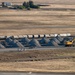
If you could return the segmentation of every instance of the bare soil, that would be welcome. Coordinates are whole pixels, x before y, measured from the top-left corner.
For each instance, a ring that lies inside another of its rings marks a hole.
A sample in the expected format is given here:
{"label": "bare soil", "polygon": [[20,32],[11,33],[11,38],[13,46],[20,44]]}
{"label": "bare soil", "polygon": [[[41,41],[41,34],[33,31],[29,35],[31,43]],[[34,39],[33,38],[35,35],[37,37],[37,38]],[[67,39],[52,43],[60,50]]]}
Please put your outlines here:
{"label": "bare soil", "polygon": [[[75,27],[71,27],[71,26],[75,26],[75,11],[51,11],[45,10],[47,11],[43,10],[33,10],[29,11],[23,10],[10,10],[6,9],[4,10],[0,10],[0,35],[17,35],[32,34],[46,34],[57,33],[55,32],[60,33],[68,33],[75,34]],[[67,26],[70,28],[62,28],[62,26]],[[52,26],[54,27],[56,28],[51,28],[48,26]],[[60,28],[57,28],[54,26],[58,26]],[[42,27],[44,28],[41,28]],[[59,32],[58,30],[59,29]]]}
{"label": "bare soil", "polygon": [[[44,50],[36,51],[38,50],[32,51],[18,52],[4,52],[6,53],[2,52],[0,54],[0,71],[17,71],[21,72],[19,71],[30,72],[75,72],[75,51],[74,49],[71,49],[67,50]],[[24,61],[22,60],[26,59],[28,58],[32,59],[33,57],[33,60],[31,61]],[[41,58],[41,60],[36,60],[35,62],[34,58]],[[49,60],[45,59],[47,60],[42,60],[42,58],[50,58]]]}
{"label": "bare soil", "polygon": [[[65,50],[67,49],[62,50],[64,49],[59,50],[58,49],[54,50],[39,50],[41,51],[38,50],[30,51],[16,52],[1,52],[0,55],[0,62],[9,62],[14,61],[12,62],[16,61],[14,62],[21,60],[30,59],[32,59],[33,62],[35,60],[36,61],[35,59],[37,58],[37,62],[39,58],[41,61],[42,59],[47,60],[45,59],[46,57],[48,61],[49,58],[50,60],[53,59],[64,59],[69,58],[67,59],[75,58],[75,50],[74,49],[70,50],[72,49]],[[29,61],[30,61],[31,60],[29,60]]]}
{"label": "bare soil", "polygon": [[[64,1],[60,0],[32,0],[36,3],[48,3],[57,4],[61,3],[59,4],[74,4],[75,2],[75,0],[62,0]],[[25,1],[29,1],[27,0],[0,0],[0,2],[4,2],[8,1],[9,2],[13,2],[14,4],[18,3],[16,4],[20,4]]]}
{"label": "bare soil", "polygon": [[[75,34],[75,27],[71,27],[74,26],[75,26],[75,9],[74,11],[68,10],[65,11],[61,10],[60,11],[56,10],[43,10],[42,8],[49,8],[47,9],[54,8],[71,8],[69,9],[75,8],[75,1],[75,0],[43,0],[32,0],[36,3],[42,3],[49,4],[50,2],[50,6],[45,7],[41,7],[41,8],[42,9],[26,11],[27,10],[14,10],[4,9],[0,9],[0,35],[16,35],[33,34],[43,34],[60,33],[68,33]],[[66,50],[47,50],[33,51],[17,52],[0,52],[0,71],[21,71],[38,72],[75,72],[75,49],[70,49]],[[0,2],[6,1],[13,2],[15,4],[22,4],[23,1],[26,1],[24,0],[0,0]],[[62,26],[58,28],[49,28],[49,26],[54,26],[52,27],[58,26]],[[70,28],[63,28],[61,27],[63,26],[67,26]],[[32,61],[27,61],[27,60],[31,60]],[[71,5],[68,5],[68,4],[72,4]],[[43,28],[39,27],[42,26]]]}

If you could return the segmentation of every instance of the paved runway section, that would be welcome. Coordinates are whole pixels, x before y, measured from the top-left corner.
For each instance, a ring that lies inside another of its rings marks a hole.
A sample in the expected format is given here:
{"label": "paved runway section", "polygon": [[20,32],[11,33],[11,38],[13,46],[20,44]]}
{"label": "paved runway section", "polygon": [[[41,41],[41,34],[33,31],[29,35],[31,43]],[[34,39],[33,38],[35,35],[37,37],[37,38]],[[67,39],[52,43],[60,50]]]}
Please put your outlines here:
{"label": "paved runway section", "polygon": [[34,73],[28,72],[30,73],[0,73],[0,75],[75,75],[74,73],[72,74],[71,72],[70,74],[66,73],[65,74],[63,73],[59,73],[57,74],[53,73],[55,74],[51,73],[52,74],[48,73]]}

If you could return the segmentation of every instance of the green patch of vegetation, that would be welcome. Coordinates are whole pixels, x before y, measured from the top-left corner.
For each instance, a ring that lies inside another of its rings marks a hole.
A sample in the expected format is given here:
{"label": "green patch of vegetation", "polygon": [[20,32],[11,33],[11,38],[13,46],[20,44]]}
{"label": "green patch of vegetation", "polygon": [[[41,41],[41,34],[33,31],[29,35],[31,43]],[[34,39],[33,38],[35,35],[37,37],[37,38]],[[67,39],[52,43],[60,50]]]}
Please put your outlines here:
{"label": "green patch of vegetation", "polygon": [[14,5],[12,9],[25,9],[29,10],[34,9],[39,9],[41,7],[39,5],[35,5],[33,1],[29,1],[27,2],[23,2],[23,4],[21,5]]}
{"label": "green patch of vegetation", "polygon": [[19,9],[25,9],[25,7],[23,6],[18,6]]}
{"label": "green patch of vegetation", "polygon": [[41,8],[37,5],[34,5],[34,2],[32,1],[28,1],[30,2],[25,2],[24,1],[23,6],[29,10],[30,10],[30,8],[36,9]]}

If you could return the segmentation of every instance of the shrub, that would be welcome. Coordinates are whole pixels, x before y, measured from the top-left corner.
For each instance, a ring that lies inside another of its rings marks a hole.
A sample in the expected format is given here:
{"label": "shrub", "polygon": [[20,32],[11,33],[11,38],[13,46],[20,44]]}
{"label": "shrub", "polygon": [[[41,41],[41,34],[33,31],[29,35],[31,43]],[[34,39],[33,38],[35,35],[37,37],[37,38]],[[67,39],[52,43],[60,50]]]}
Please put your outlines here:
{"label": "shrub", "polygon": [[34,5],[33,1],[29,1],[29,6],[32,8]]}
{"label": "shrub", "polygon": [[27,10],[30,10],[30,7],[28,7]]}
{"label": "shrub", "polygon": [[23,6],[18,6],[19,9],[25,9],[25,7]]}
{"label": "shrub", "polygon": [[33,5],[35,6],[31,7],[36,9],[41,8],[37,5]]}
{"label": "shrub", "polygon": [[25,3],[24,1],[23,6],[26,7],[27,5],[26,1]]}
{"label": "shrub", "polygon": [[31,7],[32,8],[38,9],[40,7],[38,5],[34,5],[34,2],[32,1],[28,1],[30,2],[24,2],[23,5],[24,7],[20,7],[22,10],[25,6],[25,9],[26,7],[29,11]]}

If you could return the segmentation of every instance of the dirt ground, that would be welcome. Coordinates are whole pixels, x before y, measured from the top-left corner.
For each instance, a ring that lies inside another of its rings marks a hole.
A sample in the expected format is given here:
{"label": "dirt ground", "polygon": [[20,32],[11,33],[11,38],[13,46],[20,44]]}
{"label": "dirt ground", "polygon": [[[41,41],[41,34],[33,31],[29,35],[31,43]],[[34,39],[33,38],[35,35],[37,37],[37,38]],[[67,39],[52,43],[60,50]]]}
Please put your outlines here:
{"label": "dirt ground", "polygon": [[[75,72],[75,62],[74,62],[71,60],[66,59],[68,60],[63,59],[65,60],[55,60],[41,61],[35,61],[31,62],[33,61],[29,62],[16,62],[12,63],[14,62],[7,63],[3,62],[5,63],[0,63],[0,71],[13,71],[26,72],[71,72],[69,73],[74,72]],[[55,62],[56,62],[56,63],[55,64]]]}
{"label": "dirt ground", "polygon": [[[36,3],[49,3],[56,4],[54,3],[59,4],[57,3],[64,4],[75,4],[75,0],[32,0]],[[9,2],[13,2],[15,5],[15,3],[19,4],[25,1],[29,1],[27,0],[0,0],[0,2],[4,2],[8,1]]]}
{"label": "dirt ground", "polygon": [[[55,32],[60,33],[68,33],[75,34],[75,27],[71,27],[71,26],[75,26],[75,11],[51,11],[45,10],[47,11],[43,10],[40,10],[40,9],[38,10],[25,11],[21,10],[0,10],[0,35],[17,35],[32,34],[46,34],[57,33]],[[59,26],[61,27],[57,28],[51,28],[48,26],[54,26],[52,27]],[[62,28],[62,26],[67,26],[70,28]],[[40,26],[42,27],[44,28],[40,28]],[[59,28],[59,32],[58,30]]]}
{"label": "dirt ground", "polygon": [[69,58],[67,59],[74,58],[75,58],[75,50],[73,49],[64,50],[66,49],[62,50],[64,49],[59,50],[57,49],[55,50],[39,50],[41,51],[38,50],[30,51],[16,52],[1,52],[0,55],[0,62],[9,62],[14,61],[12,62],[17,61],[19,61],[27,59],[30,59],[35,60],[37,58],[36,62],[38,59],[43,60],[41,59],[47,60],[45,59],[46,57],[48,61],[48,59],[62,59]]}
{"label": "dirt ground", "polygon": [[[74,6],[73,4],[75,1],[73,0],[72,1],[68,0],[62,0],[64,1],[58,0],[60,1],[54,0],[43,0],[45,1],[39,0],[33,0],[35,4],[36,3],[41,3],[42,1],[44,5],[44,3],[47,4],[48,2],[49,6],[43,7],[39,7],[41,8],[37,10],[33,9],[35,10],[26,11],[28,10],[18,10],[4,9],[0,9],[0,35],[18,35],[33,34],[48,34],[55,33],[53,34],[57,33],[55,34],[68,33],[75,34],[75,10],[74,11],[70,10],[56,10],[59,9],[57,8],[62,9],[66,8],[75,9],[75,4]],[[10,2],[17,3],[25,1],[23,0],[7,0],[6,1]],[[48,10],[43,10],[43,8],[48,8]],[[4,0],[0,0],[1,3],[6,0]],[[54,8],[56,9],[54,10],[49,10],[53,8]],[[67,2],[67,6],[65,3],[65,2]],[[71,5],[68,3],[72,3]],[[66,28],[64,27],[62,26],[66,26]],[[65,4],[62,4],[60,3],[64,3]]]}
{"label": "dirt ground", "polygon": [[[43,7],[42,6],[41,9],[35,10],[25,11],[27,10],[16,10],[0,9],[0,35],[17,35],[34,34],[43,34],[60,33],[70,33],[75,35],[75,9],[74,11],[70,10],[64,10],[66,11],[60,10],[43,10],[42,8],[62,8],[75,8],[75,5],[62,5],[58,3],[73,4],[75,3],[75,0],[43,0],[34,0],[35,3],[53,3],[49,5],[51,6]],[[21,71],[38,72],[75,72],[75,49],[71,49],[67,50],[47,50],[33,51],[17,52],[0,52],[0,71]],[[0,2],[7,1],[15,3],[20,4],[25,0],[7,0],[0,0]],[[67,26],[70,28],[61,27],[63,26]],[[48,26],[52,26],[56,28],[51,28]],[[58,28],[54,26],[58,26],[60,28]],[[32,61],[27,61],[28,59]]]}
{"label": "dirt ground", "polygon": [[[9,52],[3,53],[5,52],[0,53],[0,71],[17,71],[21,72],[19,71],[30,72],[75,72],[75,50],[74,49],[71,49],[67,50],[50,50],[36,51],[38,50],[32,51],[18,52]],[[36,61],[33,59],[33,61],[22,61],[23,58],[23,60],[28,58],[29,58],[31,58],[29,59],[35,58],[51,58],[49,60],[45,60],[41,61],[43,60],[38,60]],[[14,60],[13,61],[13,62],[10,61]]]}

